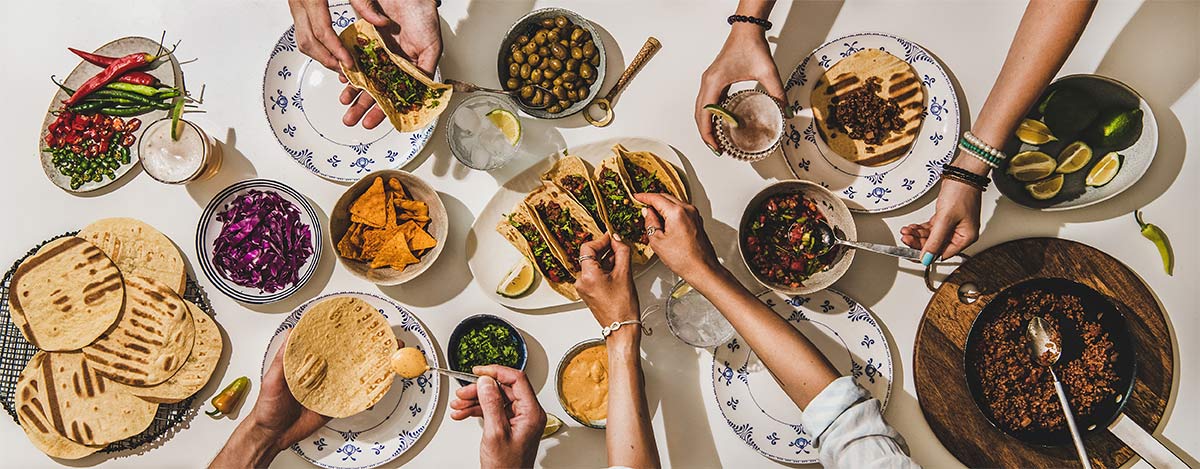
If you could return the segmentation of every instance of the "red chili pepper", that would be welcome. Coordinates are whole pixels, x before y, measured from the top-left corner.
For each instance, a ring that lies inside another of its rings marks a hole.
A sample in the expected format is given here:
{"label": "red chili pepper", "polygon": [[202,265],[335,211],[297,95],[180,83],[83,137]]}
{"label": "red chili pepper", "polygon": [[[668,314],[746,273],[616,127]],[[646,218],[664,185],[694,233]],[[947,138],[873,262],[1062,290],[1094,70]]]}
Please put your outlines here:
{"label": "red chili pepper", "polygon": [[[118,77],[117,81],[134,84],[153,86],[157,85],[159,81],[156,77],[145,72],[133,70],[126,73]],[[106,68],[119,58],[105,56],[87,52],[68,47],[69,50],[86,61],[95,65]]]}
{"label": "red chili pepper", "polygon": [[64,103],[68,106],[73,105],[89,94],[114,80],[125,73],[145,67],[159,58],[173,53],[173,49],[158,55],[153,55],[149,53],[133,53],[117,59],[111,63],[103,70],[82,84]]}

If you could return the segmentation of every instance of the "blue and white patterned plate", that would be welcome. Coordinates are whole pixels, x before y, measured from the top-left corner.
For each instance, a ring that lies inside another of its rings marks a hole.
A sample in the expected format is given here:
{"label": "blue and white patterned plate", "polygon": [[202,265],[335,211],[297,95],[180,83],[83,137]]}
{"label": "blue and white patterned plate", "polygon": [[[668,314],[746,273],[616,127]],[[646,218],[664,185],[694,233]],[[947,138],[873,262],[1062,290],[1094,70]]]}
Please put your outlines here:
{"label": "blue and white patterned plate", "polygon": [[[953,159],[960,131],[959,108],[953,83],[935,58],[914,42],[885,33],[859,33],[832,40],[818,48],[798,65],[788,80],[785,87],[789,103],[795,111],[795,117],[787,122],[782,148],[789,167],[799,178],[819,183],[843,198],[851,211],[863,213],[877,213],[897,209],[914,201],[930,189],[939,180],[942,165]],[[867,48],[880,49],[902,59],[913,67],[926,90],[925,116],[917,138],[908,153],[890,164],[873,167],[860,165],[844,159],[831,150],[817,132],[810,106],[810,91],[822,74],[839,60]]]}
{"label": "blue and white patterned plate", "polygon": [[[813,437],[801,422],[802,413],[783,391],[740,335],[714,350],[712,370],[714,399],[734,434],[766,458],[790,464],[819,463],[817,452],[813,446]],[[762,293],[758,296],[814,343],[842,375],[850,375],[886,407],[891,393],[893,370],[889,343],[872,314],[848,296],[829,289],[809,295],[790,296],[775,292]]]}
{"label": "blue and white patterned plate", "polygon": [[[316,270],[322,251],[322,229],[319,217],[306,198],[291,187],[277,181],[266,179],[249,179],[232,184],[221,191],[209,202],[199,220],[196,235],[196,248],[202,270],[218,290],[237,301],[250,304],[265,304],[279,301],[295,293],[310,279]],[[275,192],[285,200],[295,205],[300,211],[301,221],[309,226],[313,253],[299,269],[297,281],[276,292],[268,293],[256,288],[241,286],[226,278],[217,271],[212,260],[215,243],[223,227],[223,223],[217,220],[217,215],[227,209],[229,204],[251,189]]]}
{"label": "blue and white patterned plate", "polygon": [[[283,148],[296,162],[315,174],[334,181],[352,182],[373,171],[384,169],[400,169],[415,158],[428,141],[436,126],[436,119],[425,128],[411,133],[399,132],[386,121],[374,129],[368,130],[359,125],[348,127],[341,122],[347,108],[338,101],[344,86],[336,75],[298,50],[294,26],[286,31],[273,48],[264,73],[263,86],[263,104],[269,126]],[[329,6],[334,31],[339,33],[356,20],[355,12],[348,2]]]}
{"label": "blue and white patterned plate", "polygon": [[[412,448],[425,432],[437,409],[441,380],[434,372],[428,372],[415,379],[396,378],[388,392],[371,408],[355,416],[332,420],[313,434],[291,447],[293,451],[316,466],[333,469],[364,469],[376,467],[399,457]],[[262,366],[263,375],[284,341],[283,332],[293,328],[309,307],[331,297],[351,297],[363,300],[379,310],[387,319],[398,339],[408,346],[416,347],[424,353],[429,364],[434,367],[441,366],[429,332],[414,315],[402,306],[388,299],[368,293],[354,292],[341,292],[324,295],[309,301],[292,312],[276,330],[267,348]]]}

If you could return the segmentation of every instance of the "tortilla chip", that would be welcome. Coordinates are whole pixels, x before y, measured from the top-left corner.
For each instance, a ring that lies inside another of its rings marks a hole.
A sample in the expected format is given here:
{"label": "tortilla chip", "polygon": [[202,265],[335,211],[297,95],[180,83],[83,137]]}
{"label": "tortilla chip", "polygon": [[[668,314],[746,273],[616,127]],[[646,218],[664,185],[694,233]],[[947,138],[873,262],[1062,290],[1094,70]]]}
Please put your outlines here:
{"label": "tortilla chip", "polygon": [[407,265],[419,262],[416,256],[414,256],[409,247],[407,242],[405,233],[397,231],[393,237],[388,240],[372,261],[370,265],[372,269],[388,266],[398,270],[403,270]]}
{"label": "tortilla chip", "polygon": [[363,238],[364,225],[357,223],[352,223],[336,246],[338,253],[343,257],[350,259],[361,259]]}
{"label": "tortilla chip", "polygon": [[428,216],[428,206],[424,201],[408,200],[400,200],[398,203],[399,207],[406,212],[408,212],[418,216]]}
{"label": "tortilla chip", "polygon": [[414,221],[409,221],[400,226],[400,230],[404,232],[410,245],[410,249],[415,250],[422,250],[436,247],[437,241]]}
{"label": "tortilla chip", "polygon": [[377,256],[381,248],[397,233],[401,233],[400,226],[393,225],[383,229],[372,229],[365,232],[362,254],[364,260],[368,260]]}
{"label": "tortilla chip", "polygon": [[356,200],[351,204],[350,211],[353,221],[364,223],[373,227],[380,228],[385,227],[387,222],[387,198],[382,178],[376,177],[370,188]]}
{"label": "tortilla chip", "polygon": [[399,192],[402,198],[408,198],[405,194],[405,190],[398,178],[392,177],[387,181],[388,188],[393,191]]}
{"label": "tortilla chip", "polygon": [[390,191],[387,194],[387,202],[385,206],[386,218],[385,226],[392,226],[398,224],[396,211],[392,202],[399,196],[396,192]]}

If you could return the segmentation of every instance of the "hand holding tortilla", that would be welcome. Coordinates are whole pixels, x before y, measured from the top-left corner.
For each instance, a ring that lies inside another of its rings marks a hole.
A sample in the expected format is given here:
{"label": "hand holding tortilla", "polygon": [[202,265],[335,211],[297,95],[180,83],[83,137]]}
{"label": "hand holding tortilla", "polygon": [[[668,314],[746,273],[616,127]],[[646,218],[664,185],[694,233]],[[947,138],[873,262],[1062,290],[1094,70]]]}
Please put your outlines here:
{"label": "hand holding tortilla", "polygon": [[384,113],[395,128],[402,132],[412,132],[423,128],[436,119],[448,104],[453,91],[451,86],[435,82],[409,61],[389,50],[383,38],[373,24],[361,19],[345,29],[339,36],[340,41],[349,51],[354,60],[350,63],[342,64],[342,70],[351,85],[367,92]]}

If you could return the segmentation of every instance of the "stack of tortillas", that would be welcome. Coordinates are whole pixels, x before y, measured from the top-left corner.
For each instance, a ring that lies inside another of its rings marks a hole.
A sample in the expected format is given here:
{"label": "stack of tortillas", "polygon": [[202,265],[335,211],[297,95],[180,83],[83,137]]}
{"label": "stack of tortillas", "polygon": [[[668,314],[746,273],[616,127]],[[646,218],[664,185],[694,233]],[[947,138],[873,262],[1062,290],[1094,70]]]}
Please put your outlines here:
{"label": "stack of tortillas", "polygon": [[167,237],[142,221],[125,218],[98,220],[75,236],[62,237],[43,246],[19,265],[12,278],[9,299],[11,317],[29,342],[40,349],[21,372],[15,395],[18,419],[33,445],[52,457],[75,460],[98,451],[109,444],[138,434],[150,426],[160,403],[180,402],[206,386],[222,352],[223,338],[215,322],[197,306],[180,297],[186,285],[186,269],[181,255]]}
{"label": "stack of tortillas", "polygon": [[339,418],[354,415],[367,409],[379,401],[392,385],[394,375],[390,368],[390,357],[397,349],[397,339],[386,319],[378,310],[361,299],[349,297],[334,297],[315,304],[305,312],[290,334],[284,353],[284,373],[289,388],[298,402],[310,410],[329,417]]}

